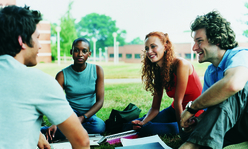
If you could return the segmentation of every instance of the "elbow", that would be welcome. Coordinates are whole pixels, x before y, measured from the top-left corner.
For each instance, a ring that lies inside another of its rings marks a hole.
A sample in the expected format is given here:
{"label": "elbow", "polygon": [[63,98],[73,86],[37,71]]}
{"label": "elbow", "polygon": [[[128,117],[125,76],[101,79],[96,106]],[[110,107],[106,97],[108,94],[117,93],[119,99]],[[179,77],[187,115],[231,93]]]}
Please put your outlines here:
{"label": "elbow", "polygon": [[86,140],[85,138],[81,144],[82,147],[90,147],[90,142],[88,138]]}
{"label": "elbow", "polygon": [[227,91],[230,93],[233,93],[234,94],[238,92],[244,88],[245,84],[242,82],[243,83],[239,82],[241,83],[236,82],[234,83],[230,83],[230,84],[225,87],[227,87]]}
{"label": "elbow", "polygon": [[86,138],[85,136],[85,138],[77,140],[77,143],[76,144],[72,144],[72,148],[82,148],[89,149],[90,147],[90,143],[89,138]]}

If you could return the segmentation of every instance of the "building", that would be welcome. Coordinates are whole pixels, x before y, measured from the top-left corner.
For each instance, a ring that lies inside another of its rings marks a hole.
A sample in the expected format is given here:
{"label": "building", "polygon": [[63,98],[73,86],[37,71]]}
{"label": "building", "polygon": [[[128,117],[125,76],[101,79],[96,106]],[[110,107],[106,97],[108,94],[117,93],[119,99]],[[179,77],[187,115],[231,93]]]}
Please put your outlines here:
{"label": "building", "polygon": [[39,26],[37,26],[40,33],[40,35],[39,40],[42,48],[39,50],[38,57],[38,62],[42,62],[49,63],[52,61],[51,54],[51,41],[50,39],[51,35],[50,22],[45,21],[41,21],[38,25]]}
{"label": "building", "polygon": [[[144,45],[124,45],[126,46],[122,46],[118,47],[119,51],[119,61],[122,61],[126,63],[137,63],[141,62],[142,59],[142,55],[144,50]],[[174,44],[173,44],[177,56],[183,57],[187,59],[191,59],[191,43],[176,43]],[[108,60],[110,61],[114,61],[114,48],[112,47],[108,47]],[[194,57],[195,59],[195,56]]]}
{"label": "building", "polygon": [[[142,50],[144,49],[144,45],[124,45],[126,46],[122,46],[118,47],[119,51],[119,61],[122,61],[128,63],[140,63],[141,61]],[[108,61],[114,61],[114,48],[112,47],[108,47]]]}
{"label": "building", "polygon": [[[121,61],[127,63],[140,63],[142,60],[142,56],[144,49],[144,45],[124,45],[126,46],[122,46],[118,47],[119,51],[119,61]],[[182,57],[186,59],[191,60],[192,48],[192,43],[175,43],[173,44],[177,56]],[[114,48],[112,47],[108,47],[108,60],[110,61],[114,61]],[[239,42],[239,46],[242,47],[248,47],[248,43],[246,42]],[[197,60],[195,59],[197,58],[195,52],[193,52],[193,60]]]}
{"label": "building", "polygon": [[[38,24],[38,26],[37,27],[40,33],[40,37],[39,40],[42,47],[39,51],[38,57],[37,61],[39,62],[43,62],[47,63],[51,62],[51,45],[50,36],[51,38],[50,22],[42,21]],[[4,7],[10,5],[16,5],[16,0],[0,0],[0,7]]]}

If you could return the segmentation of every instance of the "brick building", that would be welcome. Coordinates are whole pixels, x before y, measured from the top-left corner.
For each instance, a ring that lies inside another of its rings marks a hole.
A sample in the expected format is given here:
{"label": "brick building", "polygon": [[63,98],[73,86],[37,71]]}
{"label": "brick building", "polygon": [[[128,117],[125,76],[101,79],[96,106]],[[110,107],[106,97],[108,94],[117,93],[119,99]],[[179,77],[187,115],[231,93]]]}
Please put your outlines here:
{"label": "brick building", "polygon": [[[50,39],[51,35],[50,26],[50,22],[42,21],[38,24],[37,28],[38,27],[40,33],[40,37],[39,40],[42,47],[39,51],[38,58],[38,62],[47,62],[45,63],[51,62],[51,43]],[[4,7],[10,5],[16,5],[16,0],[0,0],[0,7]]]}
{"label": "brick building", "polygon": [[[119,49],[119,61],[122,61],[128,63],[137,63],[141,62],[142,58],[141,54],[144,49],[144,45],[127,45],[118,47]],[[182,57],[186,59],[191,59],[192,45],[192,43],[175,43],[173,44],[177,56]],[[112,47],[108,47],[108,60],[110,61],[114,61],[114,48]],[[239,46],[242,47],[248,47],[248,43],[246,42],[239,42]],[[194,60],[196,60],[196,56],[195,51],[193,55]]]}

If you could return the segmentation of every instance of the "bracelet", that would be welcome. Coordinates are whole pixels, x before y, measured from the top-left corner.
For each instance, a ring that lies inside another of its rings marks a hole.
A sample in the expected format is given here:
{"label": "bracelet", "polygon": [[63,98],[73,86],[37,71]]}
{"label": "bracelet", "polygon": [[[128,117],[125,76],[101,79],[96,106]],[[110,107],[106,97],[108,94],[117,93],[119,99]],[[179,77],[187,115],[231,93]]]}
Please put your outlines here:
{"label": "bracelet", "polygon": [[83,115],[85,119],[87,119],[89,118],[84,114]]}

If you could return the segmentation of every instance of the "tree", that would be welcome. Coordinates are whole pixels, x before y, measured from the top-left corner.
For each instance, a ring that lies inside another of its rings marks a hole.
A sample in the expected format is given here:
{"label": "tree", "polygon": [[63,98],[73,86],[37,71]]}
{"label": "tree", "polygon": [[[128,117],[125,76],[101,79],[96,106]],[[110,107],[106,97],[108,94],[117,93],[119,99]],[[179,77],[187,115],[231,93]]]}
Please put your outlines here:
{"label": "tree", "polygon": [[75,20],[72,16],[71,13],[71,9],[73,2],[73,1],[69,3],[68,10],[65,14],[65,15],[61,17],[60,22],[61,20],[61,23],[60,28],[61,26],[60,39],[61,43],[60,45],[61,51],[61,55],[70,55],[70,51],[72,43],[77,37],[75,25]]}
{"label": "tree", "polygon": [[[244,36],[248,37],[248,30],[245,30],[243,33]],[[245,6],[248,10],[248,3],[245,3]],[[248,25],[248,22],[245,23]],[[247,13],[246,15],[248,15]]]}
{"label": "tree", "polygon": [[[60,55],[64,55],[69,56],[70,54],[69,50],[70,51],[73,40],[75,40],[77,37],[75,25],[75,20],[72,16],[71,13],[71,9],[73,2],[70,2],[68,8],[67,13],[66,11],[65,15],[60,18],[61,23],[60,24],[61,29],[60,34]],[[57,59],[57,36],[56,27],[59,26],[55,23],[51,23],[51,50],[52,60],[56,60]],[[55,38],[56,40],[54,40]]]}
{"label": "tree", "polygon": [[51,53],[52,61],[53,61],[57,59],[57,36],[56,27],[59,26],[55,23],[51,23]]}
{"label": "tree", "polygon": [[138,45],[143,44],[144,44],[144,41],[139,38],[141,37],[138,37],[134,39],[130,42],[128,44],[132,45],[136,44],[140,44]]}
{"label": "tree", "polygon": [[81,20],[77,23],[76,28],[77,32],[79,37],[83,37],[91,41],[92,38],[96,38],[97,40],[96,45],[96,49],[102,48],[104,52],[104,48],[108,46],[113,46],[114,42],[113,35],[111,35],[115,32],[117,33],[116,42],[117,40],[120,44],[120,46],[124,45],[125,43],[125,39],[126,31],[124,30],[120,30],[120,29],[116,27],[116,21],[112,20],[111,17],[105,15],[101,15],[96,13],[92,13],[87,15],[86,16],[81,18]]}

